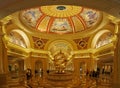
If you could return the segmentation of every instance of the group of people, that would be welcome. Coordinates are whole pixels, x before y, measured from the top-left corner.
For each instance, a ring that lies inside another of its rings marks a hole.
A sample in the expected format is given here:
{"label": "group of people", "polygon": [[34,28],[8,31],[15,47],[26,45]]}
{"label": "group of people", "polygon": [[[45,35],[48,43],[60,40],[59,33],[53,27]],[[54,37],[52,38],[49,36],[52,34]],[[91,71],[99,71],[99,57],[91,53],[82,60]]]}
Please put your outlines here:
{"label": "group of people", "polygon": [[[32,88],[31,83],[32,85],[32,78],[33,76],[32,71],[29,67],[26,71],[26,75],[27,85],[28,86],[31,88]],[[39,74],[43,75],[43,69],[42,69],[39,71],[35,70],[35,74],[41,73]]]}
{"label": "group of people", "polygon": [[107,68],[108,69],[102,68],[102,74],[105,74],[110,75],[112,72],[112,67],[109,67],[109,69]]}
{"label": "group of people", "polygon": [[86,76],[94,77],[98,78],[100,74],[100,69],[98,67],[96,71],[94,70],[89,72],[87,69]]}

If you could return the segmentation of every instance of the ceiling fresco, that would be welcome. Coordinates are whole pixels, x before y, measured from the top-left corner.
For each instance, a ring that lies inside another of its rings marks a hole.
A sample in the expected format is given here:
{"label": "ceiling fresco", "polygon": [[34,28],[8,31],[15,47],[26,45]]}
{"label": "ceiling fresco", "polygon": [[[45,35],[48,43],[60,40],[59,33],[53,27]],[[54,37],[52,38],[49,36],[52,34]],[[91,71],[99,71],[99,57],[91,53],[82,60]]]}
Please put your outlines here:
{"label": "ceiling fresco", "polygon": [[27,45],[26,45],[24,40],[22,36],[16,32],[12,31],[11,31],[8,36],[9,36],[9,40],[10,42],[25,48],[27,48]]}
{"label": "ceiling fresco", "polygon": [[63,5],[53,5],[51,6],[43,6],[35,8],[27,9],[20,12],[20,19],[22,23],[31,28],[34,30],[41,32],[54,33],[61,34],[65,34],[81,32],[87,30],[89,30],[98,23],[100,23],[100,20],[101,16],[100,12],[95,10],[82,7],[77,6]]}
{"label": "ceiling fresco", "polygon": [[98,48],[107,44],[111,43],[112,41],[113,34],[110,32],[106,32],[108,33],[104,33],[98,40],[96,46],[96,48]]}

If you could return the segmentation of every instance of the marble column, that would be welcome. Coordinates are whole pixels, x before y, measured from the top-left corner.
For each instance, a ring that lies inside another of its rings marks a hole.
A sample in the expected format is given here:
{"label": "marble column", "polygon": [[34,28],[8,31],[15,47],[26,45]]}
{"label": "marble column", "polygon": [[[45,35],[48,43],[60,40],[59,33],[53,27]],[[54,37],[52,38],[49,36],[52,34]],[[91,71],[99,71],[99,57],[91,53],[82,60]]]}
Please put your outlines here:
{"label": "marble column", "polygon": [[93,54],[91,52],[90,54],[90,65],[89,63],[90,67],[90,71],[92,71],[96,69],[95,66],[96,68],[96,61]]}
{"label": "marble column", "polygon": [[118,25],[116,25],[117,30],[118,28],[118,33],[116,34],[117,38],[117,41],[115,45],[116,45],[114,52],[115,52],[114,59],[114,65],[113,72],[114,70],[113,75],[113,81],[114,85],[113,83],[113,88],[119,88],[120,86],[120,24]]}
{"label": "marble column", "polygon": [[28,57],[24,59],[24,70],[27,70],[28,68],[31,69],[32,68],[31,65],[31,57]]}
{"label": "marble column", "polygon": [[73,80],[73,84],[76,84],[76,86],[78,82],[81,82],[79,80],[83,78],[81,77],[82,75],[80,72],[80,59],[76,58],[73,58],[74,68]]}
{"label": "marble column", "polygon": [[3,41],[4,34],[3,34],[2,30],[2,26],[0,26],[0,88],[8,88],[7,77],[8,79],[7,73],[8,75],[8,67],[7,54],[7,50]]}

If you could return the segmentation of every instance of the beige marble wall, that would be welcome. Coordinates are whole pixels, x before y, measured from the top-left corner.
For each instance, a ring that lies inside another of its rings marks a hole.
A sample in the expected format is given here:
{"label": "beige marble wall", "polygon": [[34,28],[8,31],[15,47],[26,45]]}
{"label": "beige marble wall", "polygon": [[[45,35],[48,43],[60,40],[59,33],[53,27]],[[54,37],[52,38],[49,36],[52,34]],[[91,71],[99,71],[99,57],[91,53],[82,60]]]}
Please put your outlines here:
{"label": "beige marble wall", "polygon": [[46,58],[34,57],[30,57],[29,61],[30,60],[29,64],[30,62],[32,71],[33,77],[34,80],[35,76],[35,68],[36,62],[40,61],[42,63],[43,71],[43,79],[46,79],[47,75],[46,70],[47,72],[47,63]]}

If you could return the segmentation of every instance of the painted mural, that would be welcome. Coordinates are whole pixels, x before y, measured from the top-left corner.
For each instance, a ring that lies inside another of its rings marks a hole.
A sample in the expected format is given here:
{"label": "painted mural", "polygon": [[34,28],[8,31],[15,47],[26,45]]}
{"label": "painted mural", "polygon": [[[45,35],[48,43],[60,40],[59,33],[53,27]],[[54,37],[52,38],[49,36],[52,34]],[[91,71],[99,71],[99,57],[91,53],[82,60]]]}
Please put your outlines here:
{"label": "painted mural", "polygon": [[8,36],[9,36],[9,41],[12,43],[25,48],[28,46],[26,45],[24,40],[21,35],[15,32],[10,32]]}
{"label": "painted mural", "polygon": [[39,18],[41,18],[39,17],[43,15],[42,14],[39,10],[39,8],[37,8],[33,9],[35,8],[32,9],[24,10],[21,15],[24,22],[26,23],[30,26],[35,27]]}
{"label": "painted mural", "polygon": [[62,34],[67,34],[81,32],[89,29],[94,26],[98,23],[100,23],[100,16],[101,16],[100,12],[95,10],[82,7],[77,6],[65,5],[52,5],[50,6],[43,6],[35,8],[33,8],[21,11],[20,14],[20,18],[23,24],[25,24],[27,26],[31,27],[31,29],[36,30],[39,32],[53,33]]}
{"label": "painted mural", "polygon": [[99,18],[99,14],[98,11],[90,9],[88,9],[84,8],[83,12],[81,13],[80,14],[84,20],[87,27],[88,28],[96,24]]}
{"label": "painted mural", "polygon": [[66,33],[72,32],[72,29],[70,25],[68,20],[66,19],[55,19],[51,27],[50,32],[53,32],[61,34]]}
{"label": "painted mural", "polygon": [[108,32],[104,34],[99,38],[97,43],[95,47],[98,48],[103,46],[112,42],[112,40],[113,34],[110,32]]}

